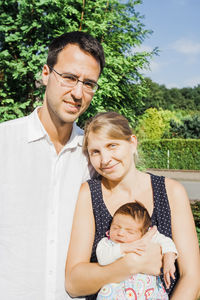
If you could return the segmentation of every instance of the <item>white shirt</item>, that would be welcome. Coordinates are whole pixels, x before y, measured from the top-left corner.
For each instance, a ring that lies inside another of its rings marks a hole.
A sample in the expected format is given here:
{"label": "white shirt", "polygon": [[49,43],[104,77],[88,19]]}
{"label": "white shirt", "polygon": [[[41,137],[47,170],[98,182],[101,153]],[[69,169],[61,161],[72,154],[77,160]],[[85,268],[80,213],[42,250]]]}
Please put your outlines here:
{"label": "white shirt", "polygon": [[58,156],[54,147],[40,121],[36,109],[32,114],[26,117],[10,121],[0,124],[0,298],[7,300],[62,300],[71,299],[65,291],[65,264],[75,204],[81,183],[89,178],[87,159],[82,153],[82,144],[83,132],[75,123],[69,140]]}
{"label": "white shirt", "polygon": [[[120,245],[120,243],[116,243],[114,242],[110,239],[106,237],[103,237],[99,242],[96,249],[96,253],[98,262],[101,265],[107,265],[124,256],[124,254],[121,250]],[[169,238],[162,234],[157,231],[153,237],[152,238],[152,242],[154,242],[160,244],[162,250],[162,254],[164,254],[168,252],[172,252],[176,254],[176,258],[178,253],[175,245],[171,238]]]}

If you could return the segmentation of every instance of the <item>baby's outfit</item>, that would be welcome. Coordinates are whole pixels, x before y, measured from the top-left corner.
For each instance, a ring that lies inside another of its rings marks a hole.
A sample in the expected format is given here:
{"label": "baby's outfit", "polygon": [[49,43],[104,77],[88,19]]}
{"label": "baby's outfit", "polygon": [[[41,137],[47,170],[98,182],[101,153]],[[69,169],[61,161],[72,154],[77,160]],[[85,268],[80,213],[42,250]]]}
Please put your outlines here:
{"label": "baby's outfit", "polygon": [[[123,300],[127,299],[136,300],[168,300],[169,298],[159,276],[148,275],[139,273],[131,276],[127,279],[119,283],[111,283],[106,285],[102,287],[98,294],[97,299],[100,300]],[[96,251],[97,258],[100,265],[107,265],[124,256],[120,248],[120,243],[116,243],[112,241],[107,237],[102,238],[97,246]],[[160,244],[162,250],[162,254],[169,252],[173,252],[177,255],[177,250],[173,241],[169,238],[158,232],[153,236],[152,241]]]}
{"label": "baby's outfit", "polygon": [[131,276],[127,279],[119,283],[120,284],[113,283],[105,285],[98,293],[97,300],[128,300],[126,299],[135,300],[168,300],[169,298],[166,292],[159,276],[148,275],[144,274],[136,274]]}

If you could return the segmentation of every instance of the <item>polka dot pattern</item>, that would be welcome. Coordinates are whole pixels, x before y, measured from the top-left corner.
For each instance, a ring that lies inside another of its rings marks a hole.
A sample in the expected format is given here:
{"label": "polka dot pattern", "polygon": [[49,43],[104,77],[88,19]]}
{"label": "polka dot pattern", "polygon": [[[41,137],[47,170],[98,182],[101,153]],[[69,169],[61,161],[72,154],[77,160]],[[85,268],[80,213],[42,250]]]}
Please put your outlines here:
{"label": "polka dot pattern", "polygon": [[[172,237],[171,226],[171,214],[167,194],[165,184],[165,177],[161,176],[154,175],[149,173],[151,177],[152,191],[153,191],[154,207],[153,213],[151,218],[152,220],[152,224],[157,226],[159,232],[171,238]],[[105,233],[109,230],[112,219],[112,217],[107,209],[103,200],[101,185],[101,178],[99,177],[88,180],[88,182],[90,189],[92,201],[93,211],[95,219],[95,238],[93,246],[91,258],[91,262],[97,262],[96,253],[96,247],[99,241],[104,237],[105,237]],[[176,279],[172,281],[172,283],[169,290],[167,290],[168,294],[170,295],[175,285],[178,278],[178,274],[176,272]],[[95,300],[98,294],[92,295],[86,297],[87,300]],[[163,277],[161,274],[161,279],[164,285]]]}

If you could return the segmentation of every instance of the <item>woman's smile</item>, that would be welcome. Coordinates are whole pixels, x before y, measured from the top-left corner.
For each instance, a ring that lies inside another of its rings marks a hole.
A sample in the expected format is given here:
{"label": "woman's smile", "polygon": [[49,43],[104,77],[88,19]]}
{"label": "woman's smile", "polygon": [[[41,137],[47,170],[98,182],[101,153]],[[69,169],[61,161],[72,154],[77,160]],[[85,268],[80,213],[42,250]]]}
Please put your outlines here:
{"label": "woman's smile", "polygon": [[101,167],[102,172],[103,171],[107,171],[105,172],[109,171],[113,171],[115,168],[119,163],[118,161],[117,163],[107,166],[106,166]]}

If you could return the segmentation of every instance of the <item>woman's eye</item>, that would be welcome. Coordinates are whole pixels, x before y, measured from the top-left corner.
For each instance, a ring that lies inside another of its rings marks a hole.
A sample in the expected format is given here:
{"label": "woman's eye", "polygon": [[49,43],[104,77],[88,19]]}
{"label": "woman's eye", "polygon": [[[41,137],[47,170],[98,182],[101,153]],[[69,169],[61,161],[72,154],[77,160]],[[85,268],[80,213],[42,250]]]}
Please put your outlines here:
{"label": "woman's eye", "polygon": [[96,155],[100,152],[98,150],[94,150],[90,152],[90,155]]}

